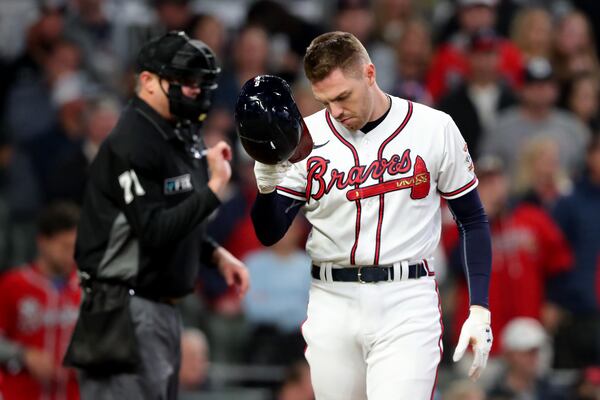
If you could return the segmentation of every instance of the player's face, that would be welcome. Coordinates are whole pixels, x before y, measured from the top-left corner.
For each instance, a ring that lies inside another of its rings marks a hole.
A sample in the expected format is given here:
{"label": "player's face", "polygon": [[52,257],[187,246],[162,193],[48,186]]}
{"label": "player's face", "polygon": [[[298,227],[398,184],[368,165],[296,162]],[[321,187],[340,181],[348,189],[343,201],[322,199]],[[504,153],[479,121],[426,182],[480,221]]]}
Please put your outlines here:
{"label": "player's face", "polygon": [[368,122],[373,110],[373,97],[371,89],[375,83],[375,72],[373,64],[367,64],[360,70],[353,73],[347,72],[345,73],[339,68],[332,71],[327,77],[320,81],[311,84],[314,97],[325,106],[331,115],[346,128],[353,131],[361,128]]}
{"label": "player's face", "polygon": [[74,269],[74,253],[76,237],[76,229],[59,232],[49,237],[41,236],[38,239],[38,248],[39,254],[43,261],[50,269],[52,273],[59,275],[67,275]]}

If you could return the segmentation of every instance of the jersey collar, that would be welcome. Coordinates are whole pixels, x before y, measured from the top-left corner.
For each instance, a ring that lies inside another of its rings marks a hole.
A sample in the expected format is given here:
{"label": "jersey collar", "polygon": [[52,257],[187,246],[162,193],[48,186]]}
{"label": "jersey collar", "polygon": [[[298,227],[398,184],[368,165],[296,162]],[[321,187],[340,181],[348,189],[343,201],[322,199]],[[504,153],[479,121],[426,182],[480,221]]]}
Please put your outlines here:
{"label": "jersey collar", "polygon": [[143,100],[136,95],[132,100],[132,105],[137,112],[151,123],[163,137],[165,140],[169,140],[175,137],[174,128],[169,121],[164,118],[155,110],[148,104]]}

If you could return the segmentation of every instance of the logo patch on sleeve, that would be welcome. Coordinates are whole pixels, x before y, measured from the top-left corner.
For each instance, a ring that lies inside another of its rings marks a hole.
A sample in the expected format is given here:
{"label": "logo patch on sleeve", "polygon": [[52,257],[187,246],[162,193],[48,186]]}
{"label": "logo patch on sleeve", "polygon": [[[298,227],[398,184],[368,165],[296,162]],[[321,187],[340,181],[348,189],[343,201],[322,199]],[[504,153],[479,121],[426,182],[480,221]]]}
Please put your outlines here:
{"label": "logo patch on sleeve", "polygon": [[191,175],[189,174],[179,176],[165,179],[164,186],[164,195],[171,195],[191,191],[193,188],[191,180]]}

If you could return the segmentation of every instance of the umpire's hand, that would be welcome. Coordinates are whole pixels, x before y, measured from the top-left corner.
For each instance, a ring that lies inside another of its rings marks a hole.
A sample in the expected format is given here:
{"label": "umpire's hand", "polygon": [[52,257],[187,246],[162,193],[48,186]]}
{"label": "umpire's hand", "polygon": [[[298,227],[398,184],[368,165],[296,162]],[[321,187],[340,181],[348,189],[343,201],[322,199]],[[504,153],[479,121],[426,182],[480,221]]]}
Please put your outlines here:
{"label": "umpire's hand", "polygon": [[240,298],[244,296],[247,292],[249,287],[249,274],[246,266],[223,247],[219,247],[214,251],[213,258],[213,262],[217,265],[218,269],[224,278],[228,286],[235,286],[237,293]]}
{"label": "umpire's hand", "polygon": [[208,185],[213,192],[221,199],[222,199],[225,189],[231,177],[232,172],[231,170],[230,161],[232,158],[232,151],[230,146],[222,140],[208,150],[206,155],[209,169],[210,171],[210,178]]}
{"label": "umpire's hand", "polygon": [[470,315],[464,323],[462,327],[458,343],[453,356],[454,363],[461,359],[469,345],[473,345],[474,357],[473,363],[469,371],[469,377],[474,381],[478,379],[486,366],[489,354],[492,346],[493,338],[490,324],[491,320],[491,316],[490,311],[483,307],[474,305],[470,307]]}

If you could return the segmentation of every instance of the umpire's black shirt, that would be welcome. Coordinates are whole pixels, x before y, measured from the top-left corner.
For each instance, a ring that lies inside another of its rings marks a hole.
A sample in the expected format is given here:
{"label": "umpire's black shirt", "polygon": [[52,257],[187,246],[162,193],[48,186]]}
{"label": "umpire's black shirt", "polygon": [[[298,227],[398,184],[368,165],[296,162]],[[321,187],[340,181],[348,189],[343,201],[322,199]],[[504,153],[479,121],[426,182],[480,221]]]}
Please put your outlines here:
{"label": "umpire's black shirt", "polygon": [[208,173],[206,158],[194,159],[182,141],[177,138],[173,126],[140,98],[135,97],[124,110],[116,127],[102,145],[91,167],[77,238],[75,257],[80,270],[98,279],[122,282],[136,289],[139,294],[151,297],[180,297],[193,290],[201,258],[206,262],[211,259],[214,246],[204,233],[204,221],[221,203],[207,185]]}

